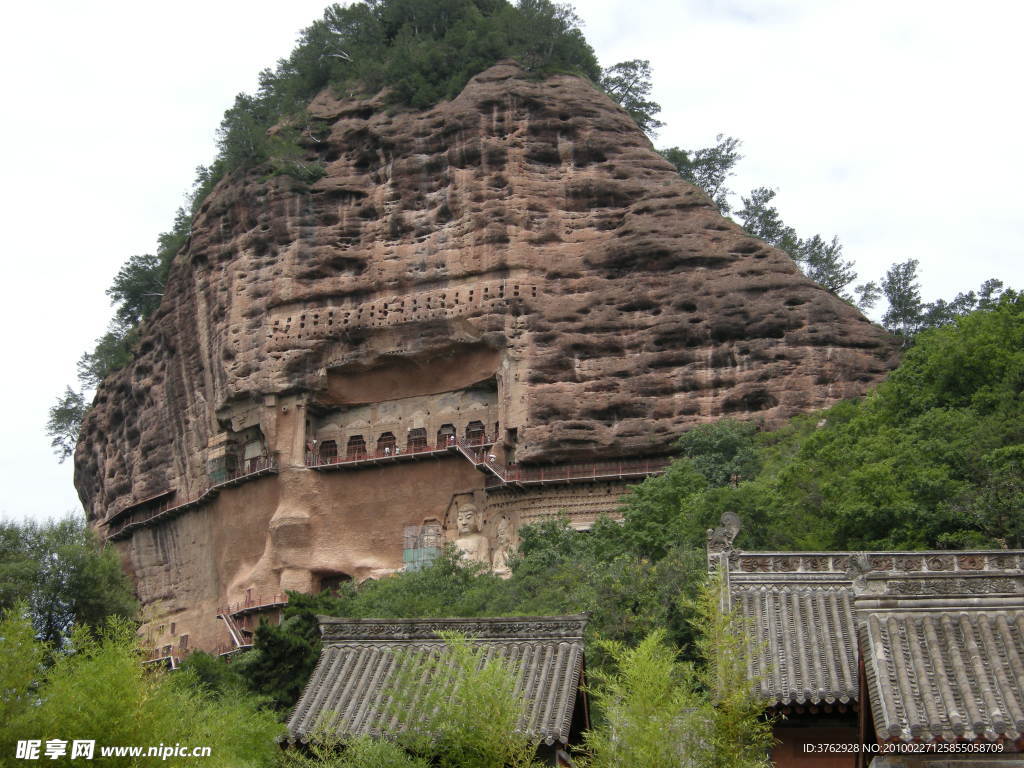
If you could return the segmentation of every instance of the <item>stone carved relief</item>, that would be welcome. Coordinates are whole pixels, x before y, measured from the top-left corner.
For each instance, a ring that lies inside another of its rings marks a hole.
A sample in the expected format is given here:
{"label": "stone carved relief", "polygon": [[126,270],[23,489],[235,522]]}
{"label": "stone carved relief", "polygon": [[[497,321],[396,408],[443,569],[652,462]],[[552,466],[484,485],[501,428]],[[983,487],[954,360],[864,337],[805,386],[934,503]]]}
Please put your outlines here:
{"label": "stone carved relief", "polygon": [[979,555],[969,555],[958,557],[958,565],[961,570],[984,570],[985,566],[984,557]]}
{"label": "stone carved relief", "polygon": [[462,555],[468,559],[480,562],[489,562],[490,545],[486,537],[480,532],[481,524],[478,509],[473,505],[465,505],[458,510],[457,517],[457,527],[458,537],[455,541],[455,545]]}
{"label": "stone carved relief", "polygon": [[906,580],[894,579],[887,582],[886,587],[888,593],[896,595],[928,595],[941,596],[959,594],[985,594],[1014,593],[1020,591],[1020,584],[1014,578],[947,579],[912,579]]}
{"label": "stone carved relief", "polygon": [[505,578],[511,575],[511,570],[508,562],[513,548],[513,537],[512,524],[507,516],[501,516],[497,522],[495,529],[495,546],[492,561],[492,572]]}
{"label": "stone carved relief", "polygon": [[950,571],[954,569],[954,558],[950,556],[941,555],[943,556],[931,556],[926,559],[926,566],[929,571]]}
{"label": "stone carved relief", "polygon": [[483,524],[481,515],[472,494],[460,494],[454,499],[448,515],[448,526],[453,535],[453,544],[461,556],[470,561],[491,564],[490,543],[482,531]]}
{"label": "stone carved relief", "polygon": [[478,494],[467,492],[454,494],[445,516],[444,536],[456,549],[462,557],[470,561],[483,563],[489,566],[493,572],[507,578],[511,573],[510,561],[517,545],[516,528],[516,514],[492,509],[485,514]]}

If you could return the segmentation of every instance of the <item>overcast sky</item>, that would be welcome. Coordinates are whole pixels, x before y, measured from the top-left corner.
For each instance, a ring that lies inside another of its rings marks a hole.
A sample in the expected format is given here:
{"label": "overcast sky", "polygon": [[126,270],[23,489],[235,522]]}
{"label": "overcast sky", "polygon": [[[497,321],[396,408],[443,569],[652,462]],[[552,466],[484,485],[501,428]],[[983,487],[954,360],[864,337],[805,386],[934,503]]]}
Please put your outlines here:
{"label": "overcast sky", "polygon": [[[838,236],[864,279],[878,279],[893,262],[919,259],[924,298],[950,297],[991,277],[1024,288],[1022,195],[1020,42],[1024,5],[1002,1],[875,0],[582,0],[574,4],[603,66],[634,58],[650,58],[665,123],[655,145],[694,148],[711,144],[718,132],[741,138],[743,157],[731,186],[745,195],[754,186],[775,186],[780,214],[802,235]],[[2,184],[0,188],[0,221],[3,231],[3,439],[0,445],[0,516],[43,518],[80,510],[68,463],[56,463],[44,432],[48,409],[65,385],[75,383],[75,361],[103,331],[112,311],[104,292],[121,263],[132,254],[154,251],[157,233],[168,229],[199,164],[212,160],[216,127],[237,92],[254,90],[258,72],[289,53],[300,29],[319,16],[324,4],[307,0],[181,0],[167,4],[113,1],[14,4],[6,9],[0,35]]]}

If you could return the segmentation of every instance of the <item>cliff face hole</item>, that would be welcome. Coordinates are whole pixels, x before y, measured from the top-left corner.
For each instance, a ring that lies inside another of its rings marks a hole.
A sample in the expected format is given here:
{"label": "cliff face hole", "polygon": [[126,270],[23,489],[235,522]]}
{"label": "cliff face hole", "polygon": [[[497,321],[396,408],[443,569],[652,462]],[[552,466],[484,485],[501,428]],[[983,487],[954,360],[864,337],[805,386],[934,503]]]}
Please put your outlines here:
{"label": "cliff face hole", "polygon": [[455,442],[456,430],[453,424],[443,424],[439,429],[437,433],[437,445],[442,446]]}
{"label": "cliff face hole", "polygon": [[380,455],[390,455],[395,452],[397,442],[393,432],[384,432],[377,438],[377,453]]}
{"label": "cliff face hole", "polygon": [[319,590],[319,592],[337,592],[345,584],[352,581],[351,575],[343,572],[323,572],[316,574]]}
{"label": "cliff face hole", "polygon": [[755,389],[736,397],[732,397],[724,401],[722,409],[724,413],[763,411],[778,406],[778,401],[769,391],[762,389]]}
{"label": "cliff face hole", "polygon": [[347,459],[356,459],[365,458],[367,454],[366,442],[362,435],[354,435],[349,438],[347,445],[346,454]]}
{"label": "cliff face hole", "polygon": [[465,430],[465,438],[468,443],[483,443],[486,432],[484,424],[481,421],[475,420],[469,422]]}
{"label": "cliff face hole", "polygon": [[320,447],[319,454],[320,461],[324,463],[329,463],[335,460],[338,454],[337,443],[333,440],[329,440],[322,443]]}
{"label": "cliff face hole", "polygon": [[416,428],[408,430],[407,439],[407,451],[411,452],[425,450],[427,447],[427,433],[425,428]]}

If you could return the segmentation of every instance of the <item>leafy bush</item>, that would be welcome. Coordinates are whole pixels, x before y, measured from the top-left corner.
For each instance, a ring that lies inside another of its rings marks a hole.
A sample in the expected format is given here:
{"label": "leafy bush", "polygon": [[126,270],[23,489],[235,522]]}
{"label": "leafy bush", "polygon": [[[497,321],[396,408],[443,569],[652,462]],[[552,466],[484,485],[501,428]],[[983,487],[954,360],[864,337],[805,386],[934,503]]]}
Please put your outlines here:
{"label": "leafy bush", "polygon": [[281,768],[430,768],[430,763],[422,758],[412,756],[400,746],[389,741],[363,736],[347,741],[343,741],[334,735],[325,731],[317,736],[306,749],[298,748],[289,749],[282,753],[280,763]]}
{"label": "leafy bush", "polygon": [[677,649],[668,644],[663,630],[654,630],[633,648],[609,640],[599,643],[611,661],[607,668],[592,670],[590,691],[602,717],[599,725],[584,735],[584,765],[590,768],[618,768],[622,766],[675,766],[691,768],[761,768],[770,765],[766,755],[772,742],[771,722],[763,717],[763,704],[747,674],[748,629],[736,611],[722,611],[722,578],[703,579],[698,596],[691,604],[698,654],[695,663],[680,662]]}
{"label": "leafy bush", "polygon": [[[190,674],[170,674],[141,665],[134,624],[113,618],[98,637],[81,628],[74,631],[71,642],[75,652],[55,655],[53,665],[44,671],[38,665],[45,646],[27,642],[28,620],[16,612],[7,612],[0,622],[0,658],[4,685],[0,705],[6,708],[0,726],[0,751],[5,755],[15,755],[15,741],[22,739],[95,739],[98,746],[177,744],[210,747],[210,757],[175,758],[175,765],[223,766],[229,768],[270,764],[277,751],[275,740],[282,730],[271,713],[259,711],[249,699],[232,697],[216,699],[197,691]],[[105,758],[106,765],[138,765],[136,757]],[[68,758],[46,762],[56,765],[78,765]]]}
{"label": "leafy bush", "polygon": [[44,523],[0,521],[0,610],[10,610],[17,604],[25,605],[38,637],[52,648],[59,649],[66,644],[73,624],[100,627],[111,616],[129,618],[135,614],[137,607],[132,587],[113,548],[103,546],[81,518],[69,517],[62,520]]}
{"label": "leafy bush", "polygon": [[[519,732],[517,726],[525,708],[524,696],[516,692],[516,675],[513,667],[500,658],[491,658],[487,647],[471,644],[466,638],[455,633],[440,633],[448,648],[443,657],[429,651],[407,652],[409,659],[395,661],[401,671],[392,682],[390,711],[400,724],[397,739],[407,750],[443,768],[527,768],[532,765],[539,741],[535,736]],[[432,680],[432,684],[426,688],[416,683],[424,679]]]}

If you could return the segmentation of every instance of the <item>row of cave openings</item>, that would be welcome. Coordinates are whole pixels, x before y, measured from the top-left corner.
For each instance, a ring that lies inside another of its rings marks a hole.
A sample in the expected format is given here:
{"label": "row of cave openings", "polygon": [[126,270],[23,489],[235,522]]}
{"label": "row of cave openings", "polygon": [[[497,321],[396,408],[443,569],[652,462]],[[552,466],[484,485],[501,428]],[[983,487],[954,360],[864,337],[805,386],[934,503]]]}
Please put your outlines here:
{"label": "row of cave openings", "polygon": [[[431,445],[428,440],[429,436],[425,428],[413,428],[408,431],[404,448],[398,445],[397,439],[393,432],[384,432],[377,438],[374,457],[386,457],[404,452],[413,453],[441,449],[454,444],[459,440],[457,428],[452,424],[444,424],[437,430],[435,443]],[[314,440],[306,447],[311,458],[320,464],[336,462],[340,458],[338,442],[334,440],[326,440],[318,444]],[[344,460],[357,460],[370,458],[371,454],[365,438],[360,434],[350,436],[345,447]],[[489,440],[483,421],[473,420],[466,425],[463,432],[463,440],[470,445],[482,445],[493,440]],[[494,435],[498,434],[498,424],[495,424]]]}
{"label": "row of cave openings", "polygon": [[[506,285],[502,281],[491,294],[491,286],[485,285],[479,290],[468,288],[468,296],[463,297],[459,290],[455,290],[454,296],[450,301],[447,292],[436,295],[426,294],[422,307],[416,294],[410,297],[409,320],[419,319],[420,310],[452,309],[462,304],[466,306],[481,302],[500,301],[506,297]],[[351,322],[361,324],[366,309],[371,325],[386,320],[390,314],[406,312],[406,298],[395,300],[379,302],[349,310],[338,310],[340,327],[348,326]],[[326,332],[335,326],[335,310],[325,309],[318,312],[303,313],[297,316],[299,339],[316,331]],[[291,337],[293,317],[288,316],[285,321],[274,319],[272,333],[282,333]],[[520,284],[509,284],[511,298],[520,298]],[[523,285],[524,292],[536,299],[537,286]]]}

